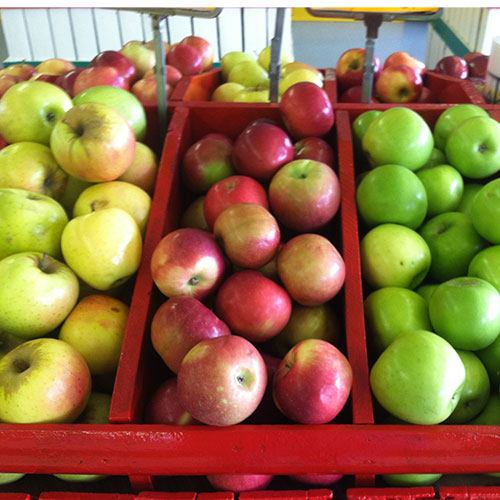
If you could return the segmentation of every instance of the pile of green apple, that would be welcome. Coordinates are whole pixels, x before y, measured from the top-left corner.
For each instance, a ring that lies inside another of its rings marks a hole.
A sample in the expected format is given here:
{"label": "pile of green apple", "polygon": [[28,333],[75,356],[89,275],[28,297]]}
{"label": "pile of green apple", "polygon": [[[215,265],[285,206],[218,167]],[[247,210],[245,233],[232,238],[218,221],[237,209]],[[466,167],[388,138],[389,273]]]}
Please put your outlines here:
{"label": "pile of green apple", "polygon": [[[396,107],[383,111],[369,110],[354,118],[352,125],[357,178],[356,199],[361,226],[360,257],[365,289],[364,310],[371,366],[370,383],[380,411],[380,421],[397,421],[415,424],[500,424],[499,414],[490,409],[498,406],[500,377],[500,198],[500,180],[494,177],[500,170],[500,124],[482,108],[471,104],[457,104],[440,113],[431,128],[421,115],[409,108]],[[415,483],[426,478],[410,476]]]}
{"label": "pile of green apple", "polygon": [[[232,102],[269,102],[271,46],[266,46],[259,54],[257,58],[245,52],[237,51],[228,52],[221,59],[221,84],[214,89],[211,97],[211,101]],[[321,87],[323,86],[323,76],[321,72],[312,66],[303,62],[295,61],[286,51],[282,51],[280,63],[279,96],[281,97],[286,90],[295,83],[303,81],[310,81]]]}
{"label": "pile of green apple", "polygon": [[111,393],[129,313],[129,288],[141,261],[143,241],[151,206],[151,196],[158,168],[155,154],[137,139],[145,132],[144,109],[131,93],[112,86],[93,87],[72,98],[58,86],[47,82],[31,80],[20,82],[8,89],[0,100],[0,134],[9,142],[0,153],[0,421],[10,423],[108,423]]}

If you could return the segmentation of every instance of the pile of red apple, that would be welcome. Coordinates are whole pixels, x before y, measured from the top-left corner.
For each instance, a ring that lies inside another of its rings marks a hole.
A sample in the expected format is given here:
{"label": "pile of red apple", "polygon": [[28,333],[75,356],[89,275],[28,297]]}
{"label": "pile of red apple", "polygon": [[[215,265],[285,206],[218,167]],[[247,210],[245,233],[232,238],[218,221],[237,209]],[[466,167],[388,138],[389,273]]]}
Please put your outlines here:
{"label": "pile of red apple", "polygon": [[[187,194],[192,200],[181,219],[182,227],[165,235],[157,245],[151,258],[151,273],[157,287],[167,298],[155,313],[151,327],[151,343],[171,373],[152,398],[146,410],[147,420],[157,423],[179,424],[195,422],[218,426],[234,425],[253,417],[272,400],[283,415],[292,421],[307,424],[331,422],[343,408],[350,393],[352,374],[348,360],[332,342],[341,343],[337,319],[331,301],[343,289],[345,266],[341,255],[325,233],[337,214],[341,197],[339,181],[335,170],[333,149],[325,139],[333,127],[333,109],[324,91],[312,82],[302,82],[289,89],[281,101],[308,102],[312,120],[297,122],[297,113],[281,108],[282,123],[262,118],[254,120],[233,138],[221,133],[208,133],[197,139],[183,154],[180,173]],[[279,340],[287,348],[279,354],[270,348]],[[310,136],[311,127],[316,129],[318,135]]]}
{"label": "pile of red apple", "polygon": [[383,111],[369,110],[354,118],[352,126],[359,180],[355,194],[362,229],[360,246],[361,268],[365,286],[365,316],[371,366],[370,381],[374,396],[386,413],[385,421],[418,424],[499,424],[500,382],[499,374],[500,314],[500,180],[495,177],[500,170],[500,124],[483,108],[470,104],[458,104],[438,113],[432,127],[416,112],[408,108],[396,107]]}
{"label": "pile of red apple", "polygon": [[462,57],[452,55],[446,56],[439,60],[435,67],[434,71],[460,79],[466,79],[470,81],[481,91],[485,83],[487,68],[489,60],[489,56],[480,52],[475,51],[468,53]]}

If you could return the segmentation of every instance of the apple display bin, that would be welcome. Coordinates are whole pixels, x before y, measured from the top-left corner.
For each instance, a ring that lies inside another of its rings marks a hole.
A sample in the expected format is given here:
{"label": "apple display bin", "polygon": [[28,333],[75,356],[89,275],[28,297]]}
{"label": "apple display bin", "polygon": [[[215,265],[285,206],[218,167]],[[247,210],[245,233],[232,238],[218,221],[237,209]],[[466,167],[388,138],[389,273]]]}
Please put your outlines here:
{"label": "apple display bin", "polygon": [[[204,101],[211,102],[210,98],[214,90],[223,83],[221,76],[221,68],[218,67],[198,75],[183,77],[176,85],[170,97],[170,101],[177,101],[192,102]],[[328,94],[331,104],[337,103],[337,87],[335,77],[335,70],[332,68],[319,69],[322,73],[324,77],[324,90]]]}

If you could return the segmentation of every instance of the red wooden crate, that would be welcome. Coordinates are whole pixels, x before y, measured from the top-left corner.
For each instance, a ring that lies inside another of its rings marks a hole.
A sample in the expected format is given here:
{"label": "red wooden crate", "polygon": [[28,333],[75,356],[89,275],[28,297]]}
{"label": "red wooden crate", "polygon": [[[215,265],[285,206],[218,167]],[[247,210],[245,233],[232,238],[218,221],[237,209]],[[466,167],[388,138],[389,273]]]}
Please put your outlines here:
{"label": "red wooden crate", "polygon": [[18,493],[0,493],[0,500],[30,500],[31,498],[32,497],[28,494]]}
{"label": "red wooden crate", "polygon": [[[221,68],[219,67],[198,75],[185,77],[180,80],[172,92],[170,99],[173,101],[194,102],[205,101],[210,102],[210,98],[216,87],[223,83],[221,76]],[[335,77],[335,70],[330,67],[325,69],[320,69],[324,76],[324,90],[328,95],[332,104],[337,103],[337,87]]]}
{"label": "red wooden crate", "polygon": [[136,500],[136,496],[131,494],[109,493],[91,493],[65,492],[44,492],[39,495],[39,500]]}

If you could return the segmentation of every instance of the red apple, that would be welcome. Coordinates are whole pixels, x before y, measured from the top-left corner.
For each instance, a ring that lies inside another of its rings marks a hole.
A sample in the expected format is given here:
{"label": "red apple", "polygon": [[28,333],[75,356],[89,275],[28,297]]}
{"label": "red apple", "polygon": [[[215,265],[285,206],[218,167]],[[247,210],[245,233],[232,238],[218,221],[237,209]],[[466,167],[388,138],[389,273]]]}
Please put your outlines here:
{"label": "red apple", "polygon": [[[181,72],[175,67],[167,64],[165,68],[166,68],[166,81],[171,87],[175,87],[175,86],[183,76]],[[146,72],[143,77],[145,79],[152,77],[156,78],[155,68],[152,68]]]}
{"label": "red apple", "polygon": [[244,337],[253,342],[263,342],[275,337],[286,325],[290,317],[292,305],[290,297],[284,288],[263,275],[259,271],[247,270],[236,272],[227,278],[220,288],[216,298],[216,312],[227,324],[233,333]]}
{"label": "red apple", "polygon": [[469,77],[477,78],[481,78],[486,79],[487,68],[489,60],[489,56],[481,54],[476,57],[468,61]]}
{"label": "red apple", "polygon": [[74,97],[73,88],[74,90],[74,83],[76,78],[86,67],[79,67],[64,74],[57,77],[54,83],[60,87],[68,93],[72,97]]}
{"label": "red apple", "polygon": [[218,491],[229,491],[237,493],[246,491],[265,490],[269,485],[273,478],[273,475],[267,474],[229,474],[214,474],[206,476],[208,481],[213,488]]}
{"label": "red apple", "polygon": [[240,175],[233,175],[215,183],[207,192],[204,203],[204,213],[206,221],[210,229],[213,229],[214,224],[217,217],[224,209],[233,204],[243,202],[259,204],[268,210],[269,206],[267,193],[263,186],[257,181],[251,177]]}
{"label": "red apple", "polygon": [[335,160],[335,153],[333,147],[325,140],[319,137],[307,137],[297,141],[294,145],[294,159],[308,159],[322,162],[333,168],[336,163]]}
{"label": "red apple", "polygon": [[13,75],[7,74],[4,74],[0,75],[0,97],[11,87],[17,83],[18,83],[24,80],[21,77]]}
{"label": "red apple", "polygon": [[117,69],[111,66],[96,66],[92,67],[87,67],[75,77],[73,92],[75,96],[84,90],[91,87],[102,85],[108,85],[118,87],[129,91],[129,84],[125,77],[119,73]]}
{"label": "red apple", "polygon": [[238,424],[247,418],[255,411],[262,399],[267,385],[267,371],[262,356],[251,342],[238,335],[227,335],[202,341],[192,348],[184,358],[177,379],[177,385],[180,402],[193,417],[203,423],[216,426],[225,426]]}
{"label": "red apple", "polygon": [[261,181],[268,181],[280,167],[286,163],[293,160],[294,154],[292,141],[289,136],[282,128],[267,120],[256,120],[250,124],[240,133],[236,139],[233,150],[233,160],[236,171],[240,174],[249,176]]}
{"label": "red apple", "polygon": [[271,210],[280,223],[291,229],[299,232],[314,231],[322,227],[332,220],[340,207],[341,192],[339,179],[333,169],[324,163],[313,160],[295,160],[282,167],[273,177],[269,186],[268,192]]}
{"label": "red apple", "polygon": [[424,85],[421,90],[420,96],[418,98],[415,102],[420,103],[434,103],[438,102],[438,99],[434,92],[428,87]]}
{"label": "red apple", "polygon": [[350,394],[353,375],[350,363],[341,351],[328,342],[318,339],[308,339],[296,344],[284,357],[274,377],[273,384],[273,394],[276,405],[287,417],[296,422],[311,425],[328,423],[338,415],[345,405]]}
{"label": "red apple", "polygon": [[30,64],[26,63],[17,63],[8,66],[0,70],[0,75],[7,74],[20,77],[23,80],[29,80],[32,75],[36,73],[36,67]]}
{"label": "red apple", "polygon": [[158,308],[153,317],[151,325],[151,339],[153,347],[171,371],[178,373],[182,360],[189,350],[202,340],[223,335],[232,334],[227,325],[216,316],[210,309],[197,299],[186,296],[177,296],[169,299]]}
{"label": "red apple", "polygon": [[[142,104],[147,105],[157,105],[158,96],[157,91],[157,84],[156,77],[150,77],[148,78],[142,78],[136,81],[132,86],[131,91],[139,100]],[[166,90],[167,98],[170,96],[173,90],[173,87],[167,83],[166,86]]]}
{"label": "red apple", "polygon": [[282,96],[280,104],[280,112],[284,123],[291,136],[296,140],[311,136],[321,137],[327,134],[333,126],[334,120],[332,105],[327,93],[321,88],[312,82],[300,82],[293,85],[286,90]]}
{"label": "red apple", "polygon": [[406,65],[392,65],[383,69],[378,79],[375,84],[375,92],[377,96],[382,102],[399,103],[407,103],[416,101],[419,97],[422,89],[423,83],[421,73]]}
{"label": "red apple", "polygon": [[217,182],[234,174],[234,170],[232,158],[233,140],[229,137],[223,134],[215,133],[209,133],[191,145],[183,156],[181,170],[183,182],[188,189],[196,193],[205,193]]}
{"label": "red apple", "polygon": [[471,60],[480,55],[482,55],[484,54],[478,51],[472,51],[474,52],[470,52],[464,55],[463,58],[469,63]]}
{"label": "red apple", "polygon": [[[363,89],[362,85],[357,85],[347,89],[345,92],[343,92],[338,102],[346,103],[344,102],[352,102],[361,103],[362,101]],[[369,102],[374,103],[379,102],[372,93]]]}
{"label": "red apple", "polygon": [[[362,85],[363,80],[365,57],[366,50],[363,48],[354,48],[346,51],[341,55],[337,62],[336,69],[336,78],[340,91],[344,91],[350,87]],[[373,71],[374,79],[378,78],[378,76],[381,70],[381,60],[375,55],[373,63],[374,64]]]}
{"label": "red apple", "polygon": [[468,77],[469,70],[467,61],[461,57],[450,55],[452,56],[446,56],[439,60],[436,66],[434,71],[438,73],[445,74],[456,78],[463,79]]}
{"label": "red apple", "polygon": [[106,50],[99,53],[90,61],[89,65],[90,67],[99,66],[110,66],[115,68],[128,82],[130,86],[138,79],[137,71],[131,60],[119,51],[111,50]]}
{"label": "red apple", "polygon": [[397,51],[392,53],[388,56],[384,62],[383,69],[395,65],[405,65],[410,67],[414,69],[418,72],[423,76],[425,72],[426,68],[425,63],[412,56],[408,53],[404,51]]}
{"label": "red apple", "polygon": [[180,44],[186,44],[192,46],[200,52],[202,56],[202,67],[201,71],[206,71],[212,68],[214,56],[213,51],[212,45],[208,41],[201,37],[192,35],[186,37],[181,40]]}
{"label": "red apple", "polygon": [[36,66],[36,72],[41,73],[57,75],[62,75],[70,71],[75,69],[76,67],[73,63],[67,60],[60,58],[50,58],[43,61]]}
{"label": "red apple", "polygon": [[195,419],[183,408],[179,401],[177,389],[177,377],[174,376],[167,379],[157,388],[147,402],[145,408],[145,423],[150,424],[175,425],[192,425],[197,423]]}
{"label": "red apple", "polygon": [[192,75],[200,73],[202,71],[203,63],[203,57],[199,50],[192,46],[184,43],[180,43],[171,47],[171,48],[167,54],[167,64],[174,66],[184,75]]}
{"label": "red apple", "polygon": [[222,243],[226,255],[235,266],[250,269],[257,269],[269,262],[276,254],[281,236],[278,223],[273,215],[265,208],[260,205],[252,203],[237,203],[229,206],[221,212],[215,221],[213,231],[215,235]]}
{"label": "red apple", "polygon": [[223,252],[211,234],[203,230],[192,228],[181,228],[171,232],[162,238],[155,248],[151,260],[151,271],[154,282],[161,292],[168,297],[189,296],[202,300],[217,289],[224,278],[226,267]]}
{"label": "red apple", "polygon": [[286,289],[293,299],[301,305],[312,306],[320,305],[335,297],[342,287],[345,279],[345,265],[342,257],[336,248],[327,238],[315,233],[306,233],[295,236],[285,243],[279,253],[277,263],[279,276]]}

